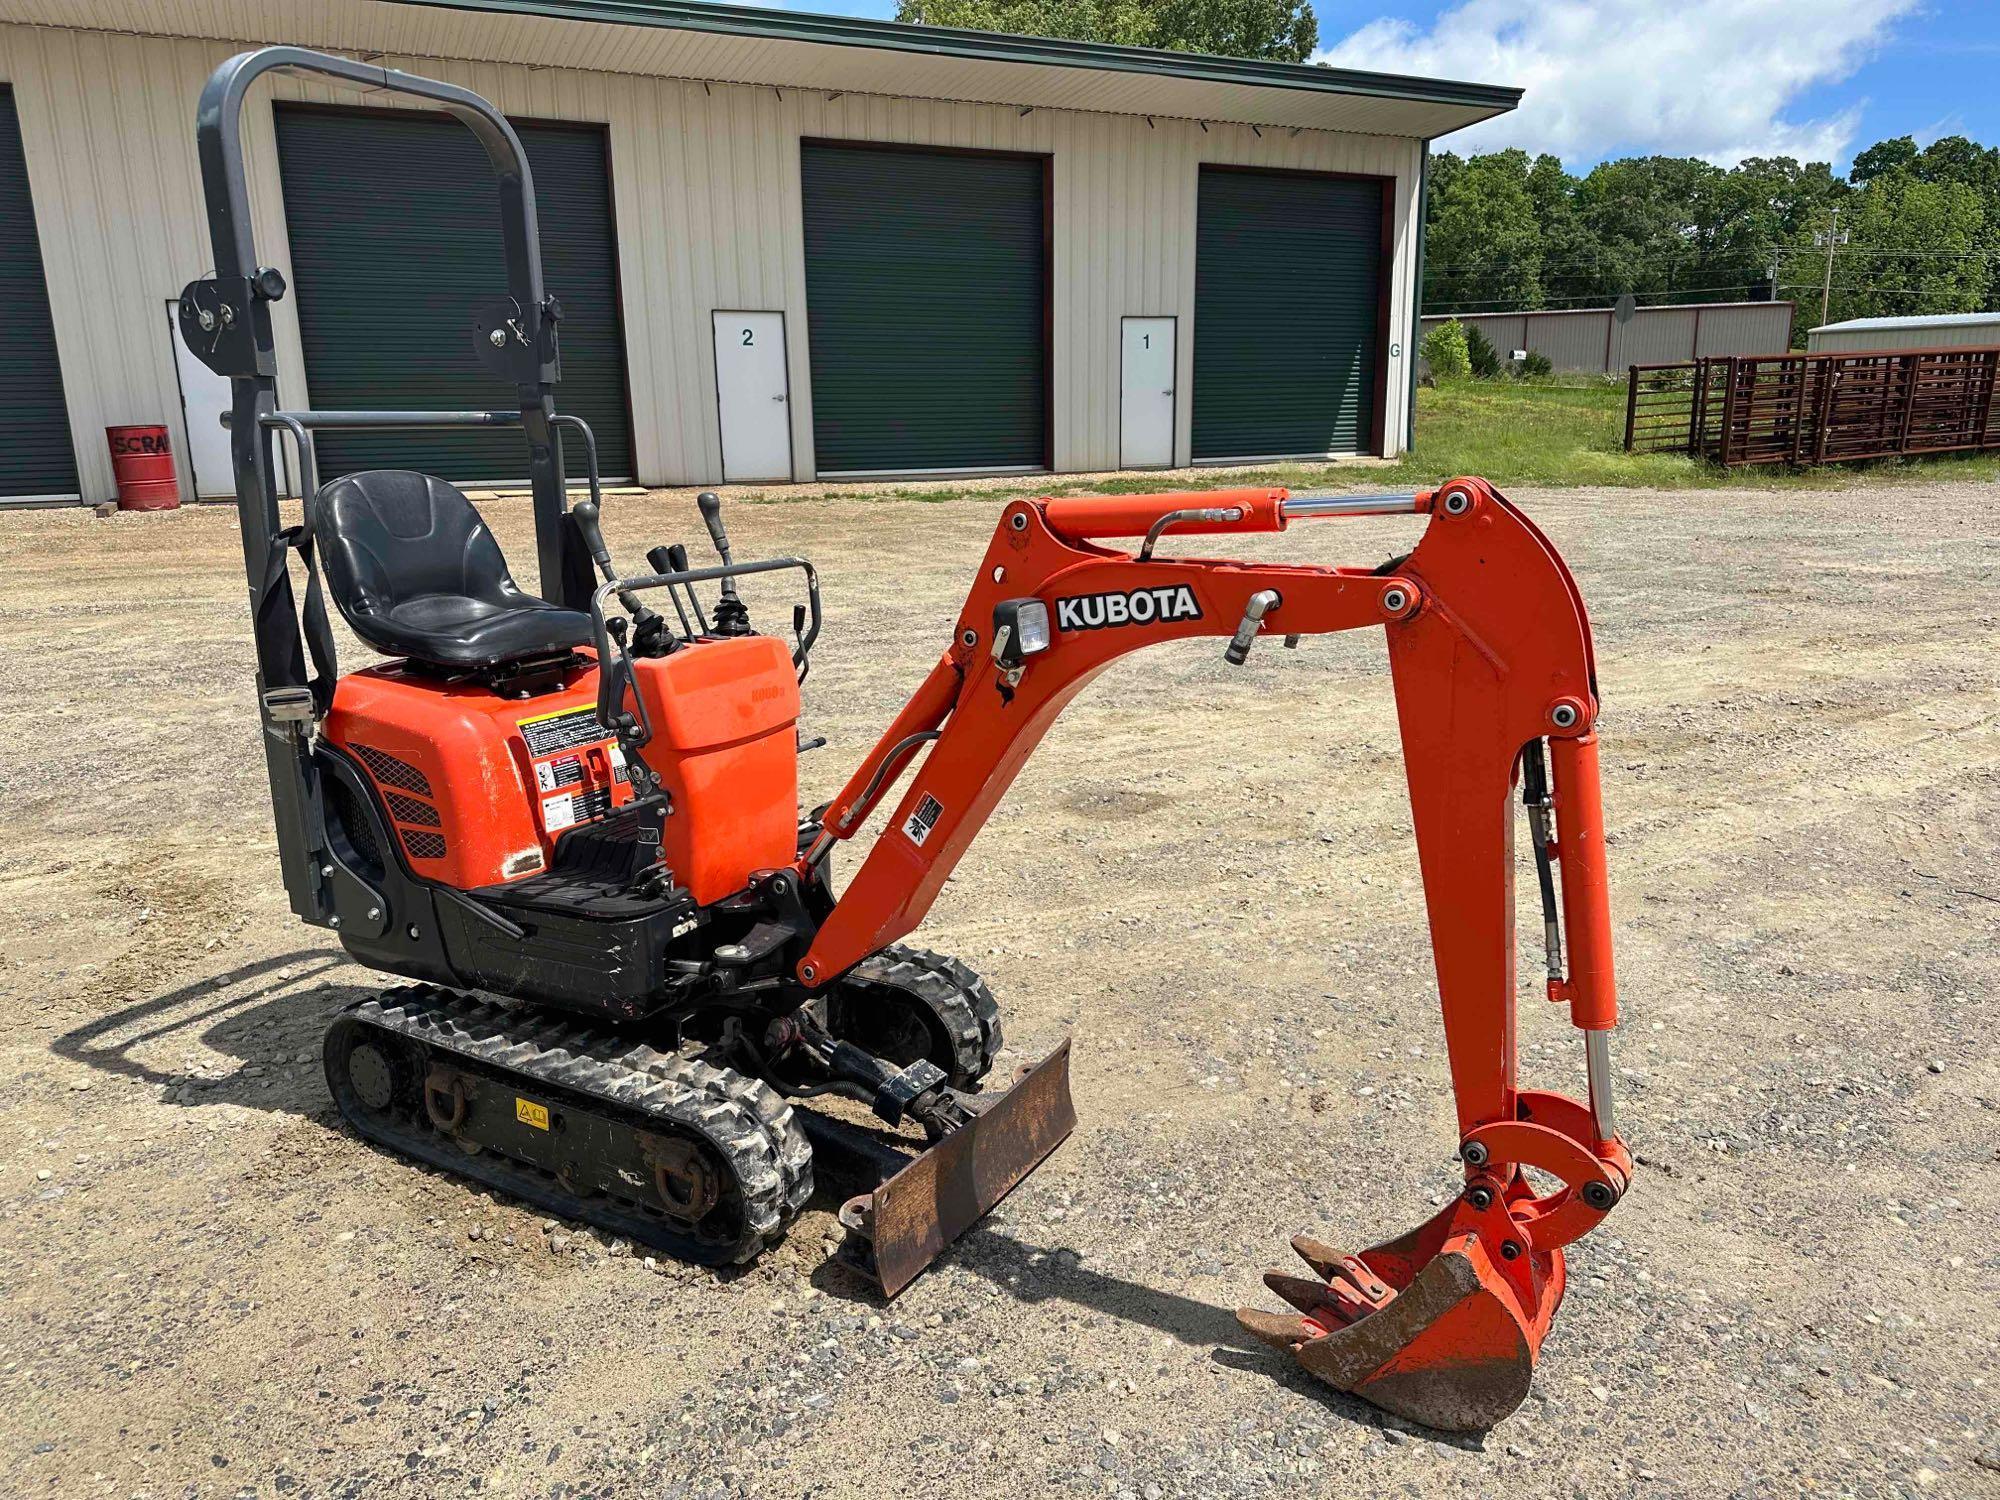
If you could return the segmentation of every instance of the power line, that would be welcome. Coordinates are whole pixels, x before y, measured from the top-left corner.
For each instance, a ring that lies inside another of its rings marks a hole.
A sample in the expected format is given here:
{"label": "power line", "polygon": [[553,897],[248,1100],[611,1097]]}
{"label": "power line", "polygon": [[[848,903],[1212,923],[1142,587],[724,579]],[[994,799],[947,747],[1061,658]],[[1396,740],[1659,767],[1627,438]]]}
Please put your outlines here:
{"label": "power line", "polygon": [[[1855,247],[1842,246],[1842,258],[1858,256],[1885,257],[1918,257],[1962,260],[1985,259],[2000,259],[2000,249],[1966,252],[1935,251],[1911,249]],[[1771,254],[1809,254],[1817,258],[1823,246],[1792,246],[1788,247],[1774,247]]]}
{"label": "power line", "polygon": [[[1546,305],[1535,307],[1520,306],[1517,299],[1499,299],[1515,301],[1515,305],[1503,306],[1497,303],[1457,302],[1423,309],[1422,317],[1444,316],[1460,312],[1472,314],[1512,315],[1567,310]],[[1833,290],[1844,293],[1864,293],[1889,296],[1926,296],[1936,289],[1879,286],[1874,284],[1836,282]],[[1633,295],[1675,295],[1685,292],[1750,290],[1754,287],[1711,287],[1658,289]],[[1819,283],[1774,284],[1774,292],[1809,292],[1819,290]],[[1561,298],[1550,301],[1588,301],[1603,306],[1606,299],[1600,295],[1593,297]],[[1648,304],[1648,308],[1668,310],[1687,304],[1667,303]]]}
{"label": "power line", "polygon": [[[1714,286],[1688,287],[1673,286],[1629,290],[1634,297],[1651,296],[1678,296],[1687,294],[1729,291],[1748,291],[1767,284],[1760,281],[1752,284],[1738,283]],[[1518,302],[1519,298],[1504,298],[1487,301],[1451,299],[1441,311],[1497,308],[1499,303]],[[1545,299],[1545,303],[1566,302],[1591,302],[1602,304],[1613,293],[1595,293]],[[1547,310],[1546,306],[1542,308],[1505,307],[1498,310],[1529,312]]]}

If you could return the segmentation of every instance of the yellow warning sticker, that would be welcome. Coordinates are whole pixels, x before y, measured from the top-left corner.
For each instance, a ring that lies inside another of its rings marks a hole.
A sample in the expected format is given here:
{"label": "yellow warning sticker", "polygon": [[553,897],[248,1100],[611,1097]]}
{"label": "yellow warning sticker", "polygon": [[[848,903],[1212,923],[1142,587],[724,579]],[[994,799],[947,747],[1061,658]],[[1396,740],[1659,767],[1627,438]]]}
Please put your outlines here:
{"label": "yellow warning sticker", "polygon": [[516,1115],[518,1121],[540,1130],[547,1131],[550,1127],[549,1111],[546,1106],[517,1096],[516,1103]]}

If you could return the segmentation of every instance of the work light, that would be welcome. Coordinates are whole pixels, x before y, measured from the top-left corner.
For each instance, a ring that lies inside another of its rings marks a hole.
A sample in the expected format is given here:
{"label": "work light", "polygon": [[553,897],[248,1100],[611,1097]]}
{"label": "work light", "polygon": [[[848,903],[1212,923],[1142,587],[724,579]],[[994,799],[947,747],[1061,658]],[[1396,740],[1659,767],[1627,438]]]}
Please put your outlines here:
{"label": "work light", "polygon": [[993,651],[996,662],[1005,670],[1018,670],[1026,657],[1047,650],[1051,643],[1051,624],[1048,605],[1039,599],[1023,598],[1003,601],[995,605],[994,616]]}

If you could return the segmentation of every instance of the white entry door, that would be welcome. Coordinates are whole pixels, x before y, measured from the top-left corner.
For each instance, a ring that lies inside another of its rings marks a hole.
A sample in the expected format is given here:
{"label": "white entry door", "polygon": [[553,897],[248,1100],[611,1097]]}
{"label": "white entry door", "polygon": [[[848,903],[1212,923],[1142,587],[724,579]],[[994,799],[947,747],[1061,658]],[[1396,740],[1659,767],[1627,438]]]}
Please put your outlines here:
{"label": "white entry door", "polygon": [[230,382],[207,367],[186,346],[178,330],[175,300],[166,301],[167,335],[173,347],[184,419],[181,452],[185,455],[191,494],[200,497],[234,496],[235,482],[230,434],[221,424],[221,416],[231,410],[232,399]]}
{"label": "white entry door", "polygon": [[715,311],[713,319],[724,480],[730,482],[791,480],[791,434],[784,315],[776,311]]}
{"label": "white entry door", "polygon": [[1122,322],[1121,399],[1121,468],[1171,467],[1174,455],[1175,421],[1175,317],[1125,317]]}

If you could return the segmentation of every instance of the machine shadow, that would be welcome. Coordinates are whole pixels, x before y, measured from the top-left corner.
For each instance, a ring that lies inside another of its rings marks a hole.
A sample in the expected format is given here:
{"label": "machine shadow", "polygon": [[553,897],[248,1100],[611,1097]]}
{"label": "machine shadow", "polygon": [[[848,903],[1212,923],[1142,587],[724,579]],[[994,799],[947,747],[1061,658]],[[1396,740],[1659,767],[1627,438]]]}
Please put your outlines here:
{"label": "machine shadow", "polygon": [[[63,1058],[165,1089],[164,1101],[186,1109],[222,1103],[325,1121],[330,1129],[342,1129],[323,1080],[318,1047],[334,1012],[374,986],[327,983],[326,976],[350,963],[342,954],[305,949],[256,961],[100,1016],[52,1040],[50,1050]],[[1237,1324],[1233,1309],[1088,1268],[1071,1247],[1036,1245],[981,1223],[946,1252],[951,1263],[982,1277],[1023,1305],[1062,1302],[1165,1334],[1228,1368],[1262,1375],[1359,1426],[1393,1429],[1409,1437],[1478,1452],[1484,1445],[1481,1434],[1440,1434],[1399,1420],[1310,1378],[1290,1358],[1261,1344]],[[167,1068],[136,1055],[183,1034],[220,1054],[266,1067],[254,1076],[243,1069],[218,1077]],[[836,1257],[829,1257],[811,1273],[811,1283],[826,1296],[858,1304],[884,1306],[879,1289]],[[813,1206],[832,1211],[846,1194],[831,1180],[822,1183]],[[711,1272],[720,1284],[736,1280],[752,1268],[727,1266]],[[273,1066],[274,1051],[287,1059]]]}
{"label": "machine shadow", "polygon": [[[972,1229],[946,1253],[950,1263],[981,1276],[1025,1306],[1058,1301],[1167,1334],[1183,1345],[1207,1350],[1209,1359],[1227,1368],[1261,1375],[1356,1425],[1394,1431],[1408,1438],[1475,1452],[1484,1450],[1484,1434],[1440,1433],[1397,1419],[1364,1401],[1312,1379],[1289,1357],[1264,1345],[1238,1325],[1233,1309],[1084,1267],[1079,1254],[1070,1248],[1035,1245],[983,1224]],[[884,1305],[878,1290],[841,1262],[829,1259],[810,1279],[823,1294],[858,1303]]]}
{"label": "machine shadow", "polygon": [[[183,1108],[222,1103],[311,1118],[331,1116],[334,1107],[323,1086],[319,1048],[331,1014],[370,987],[324,983],[327,974],[351,963],[344,955],[307,949],[272,957],[190,982],[160,996],[104,1014],[53,1039],[49,1050],[63,1058],[164,1089],[163,1101]],[[246,1065],[222,1077],[168,1068],[138,1055],[181,1036]],[[293,1061],[309,1050],[310,1062]]]}

